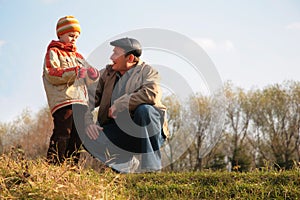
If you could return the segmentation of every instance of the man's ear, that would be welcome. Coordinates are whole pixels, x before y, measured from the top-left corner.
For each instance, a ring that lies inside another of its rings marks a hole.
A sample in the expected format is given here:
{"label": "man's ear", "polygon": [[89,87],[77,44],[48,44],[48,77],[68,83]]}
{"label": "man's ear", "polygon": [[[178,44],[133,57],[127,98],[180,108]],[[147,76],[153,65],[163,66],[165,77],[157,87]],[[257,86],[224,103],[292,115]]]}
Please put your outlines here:
{"label": "man's ear", "polygon": [[134,63],[134,55],[133,54],[129,54],[128,57],[128,62],[132,63],[133,61]]}

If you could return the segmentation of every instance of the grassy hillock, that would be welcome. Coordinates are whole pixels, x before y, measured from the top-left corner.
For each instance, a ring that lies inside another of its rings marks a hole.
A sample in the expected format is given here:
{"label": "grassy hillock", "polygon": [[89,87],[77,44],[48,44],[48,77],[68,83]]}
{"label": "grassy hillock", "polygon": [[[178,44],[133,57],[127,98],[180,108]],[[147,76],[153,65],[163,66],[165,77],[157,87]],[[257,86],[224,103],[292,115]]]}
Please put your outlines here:
{"label": "grassy hillock", "polygon": [[73,167],[67,164],[59,166],[48,165],[43,159],[29,160],[18,156],[6,155],[0,155],[1,162],[0,167],[0,199],[300,199],[300,170],[296,169],[289,171],[277,171],[264,169],[260,171],[255,171],[246,173],[230,172],[214,172],[210,171],[171,173],[166,172],[141,174],[117,174],[107,168],[100,172],[92,169]]}

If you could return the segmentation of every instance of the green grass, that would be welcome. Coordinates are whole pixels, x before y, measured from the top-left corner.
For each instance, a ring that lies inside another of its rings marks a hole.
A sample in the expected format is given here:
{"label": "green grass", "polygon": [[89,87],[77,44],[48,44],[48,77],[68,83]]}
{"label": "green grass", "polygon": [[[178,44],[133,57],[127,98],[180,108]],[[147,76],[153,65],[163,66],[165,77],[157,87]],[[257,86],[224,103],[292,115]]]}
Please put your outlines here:
{"label": "green grass", "polygon": [[299,171],[293,170],[294,171],[270,172],[253,172],[249,173],[225,172],[211,172],[177,173],[169,173],[138,175],[130,175],[126,177],[127,184],[126,187],[129,194],[138,198],[136,199],[300,199],[300,192],[299,188],[300,184],[300,180]]}
{"label": "green grass", "polygon": [[196,172],[169,173],[165,172],[157,173],[135,174],[117,174],[108,169],[98,172],[92,169],[82,168],[76,168],[66,164],[61,166],[57,166],[49,165],[41,159],[33,160],[27,160],[21,157],[16,157],[9,155],[0,155],[0,199],[148,199],[236,199],[300,199],[300,172],[298,168],[290,171],[275,171],[269,170],[244,173],[232,172],[214,172],[210,171]]}

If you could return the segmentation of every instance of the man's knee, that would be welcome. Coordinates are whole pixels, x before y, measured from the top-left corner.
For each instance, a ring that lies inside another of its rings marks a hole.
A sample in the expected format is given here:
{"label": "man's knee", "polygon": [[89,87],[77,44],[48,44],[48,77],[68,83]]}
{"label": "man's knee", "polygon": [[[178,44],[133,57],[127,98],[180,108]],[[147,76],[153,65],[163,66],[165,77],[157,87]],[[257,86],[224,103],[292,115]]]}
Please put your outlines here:
{"label": "man's knee", "polygon": [[158,112],[152,105],[146,104],[140,104],[136,109],[134,113],[134,121],[139,125],[146,125],[150,123],[152,121],[159,122],[160,116]]}
{"label": "man's knee", "polygon": [[138,106],[135,111],[134,114],[135,117],[141,117],[145,118],[143,117],[149,118],[149,114],[153,108],[153,106],[146,104],[142,104]]}

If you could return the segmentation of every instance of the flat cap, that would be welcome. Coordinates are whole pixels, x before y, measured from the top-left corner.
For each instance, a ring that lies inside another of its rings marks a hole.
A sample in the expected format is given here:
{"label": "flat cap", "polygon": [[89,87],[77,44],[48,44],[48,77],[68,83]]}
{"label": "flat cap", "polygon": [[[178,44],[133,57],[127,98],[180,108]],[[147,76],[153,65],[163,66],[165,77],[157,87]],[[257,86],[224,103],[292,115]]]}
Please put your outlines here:
{"label": "flat cap", "polygon": [[140,42],[135,39],[126,37],[124,38],[118,39],[114,41],[110,42],[110,45],[124,49],[126,54],[130,53],[137,57],[140,57],[142,53],[142,48]]}

